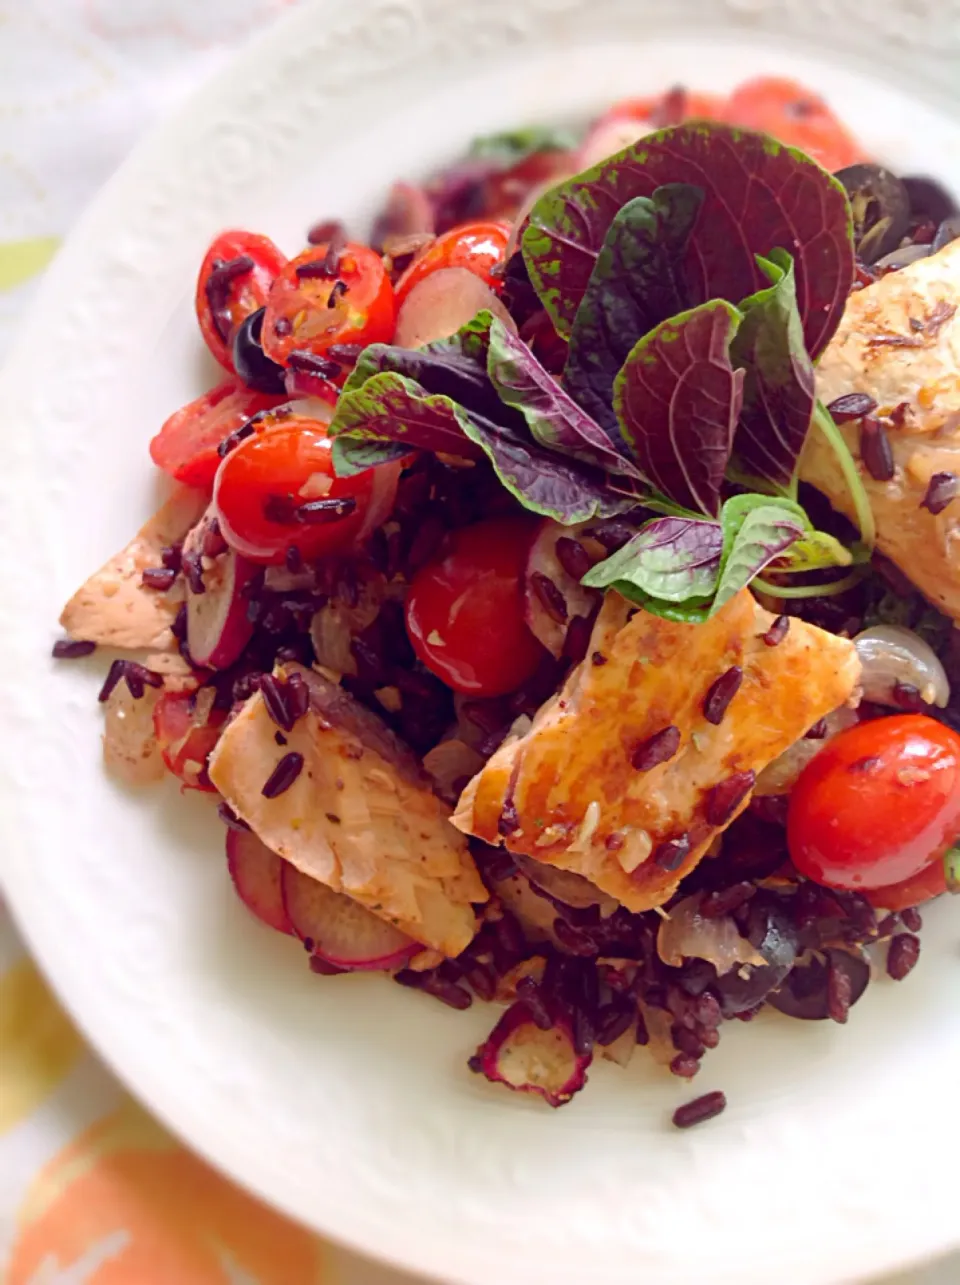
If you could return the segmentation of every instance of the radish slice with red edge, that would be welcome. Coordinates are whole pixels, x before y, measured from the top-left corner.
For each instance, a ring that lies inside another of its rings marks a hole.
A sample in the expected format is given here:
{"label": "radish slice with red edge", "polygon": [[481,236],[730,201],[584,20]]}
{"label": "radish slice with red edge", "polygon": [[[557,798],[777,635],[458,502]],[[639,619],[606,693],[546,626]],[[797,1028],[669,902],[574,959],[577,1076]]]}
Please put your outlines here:
{"label": "radish slice with red edge", "polygon": [[[576,616],[589,617],[596,600],[595,592],[584,587],[565,567],[557,553],[557,545],[561,538],[571,542],[570,551],[574,558],[582,556],[584,575],[594,561],[577,539],[578,528],[567,528],[549,519],[544,519],[529,551],[525,577],[525,621],[532,633],[555,658],[561,655],[569,624]],[[574,546],[579,546],[582,555],[577,554]]]}
{"label": "radish slice with red edge", "polygon": [[[248,600],[245,589],[258,570],[253,564],[230,549],[222,548],[212,559],[203,553],[217,538],[210,511],[188,535],[184,543],[184,559],[194,559],[194,577],[185,566],[187,621],[186,641],[190,656],[199,667],[214,669],[227,668],[240,657],[252,635],[253,627],[248,615]],[[203,592],[195,592],[191,580],[198,574],[202,578]]]}
{"label": "radish slice with red edge", "polygon": [[565,1019],[560,1019],[547,1031],[536,1026],[525,1003],[517,1002],[508,1009],[477,1053],[477,1060],[470,1063],[491,1082],[504,1084],[515,1091],[537,1094],[553,1107],[563,1106],[584,1086],[592,1056],[576,1053],[571,1026]]}
{"label": "radish slice with red edge", "polygon": [[282,873],[282,893],[285,910],[294,932],[313,953],[328,963],[346,971],[387,971],[403,964],[423,947],[394,926],[381,919],[350,898],[305,875],[287,862]]}
{"label": "radish slice with red edge", "polygon": [[282,933],[293,935],[293,928],[285,908],[282,892],[282,874],[285,863],[252,832],[228,831],[226,838],[226,852],[229,873],[239,897],[256,918],[269,927]]}

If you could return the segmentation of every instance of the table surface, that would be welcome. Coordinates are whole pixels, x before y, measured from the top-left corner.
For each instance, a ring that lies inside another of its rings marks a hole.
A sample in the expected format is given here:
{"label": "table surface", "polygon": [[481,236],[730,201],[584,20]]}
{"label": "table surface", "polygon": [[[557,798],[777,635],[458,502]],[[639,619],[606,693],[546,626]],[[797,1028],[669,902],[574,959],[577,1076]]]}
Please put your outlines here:
{"label": "table surface", "polygon": [[[7,1285],[355,1285],[419,1285],[411,1278],[325,1244],[235,1188],[180,1145],[136,1105],[87,1048],[25,954],[9,916],[0,906],[0,1275]],[[17,5],[0,2],[0,354],[43,271],[74,218],[144,129],[225,60],[237,45],[298,0],[28,0]],[[959,1285],[958,1257],[876,1285]]]}

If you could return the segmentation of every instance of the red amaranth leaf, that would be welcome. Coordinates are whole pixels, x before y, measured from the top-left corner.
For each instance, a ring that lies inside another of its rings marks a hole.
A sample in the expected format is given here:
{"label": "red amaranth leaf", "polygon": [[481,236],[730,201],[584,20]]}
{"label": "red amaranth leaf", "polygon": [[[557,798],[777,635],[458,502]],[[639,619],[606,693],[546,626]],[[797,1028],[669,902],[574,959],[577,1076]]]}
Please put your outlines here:
{"label": "red amaranth leaf", "polygon": [[720,489],[730,456],[743,396],[743,370],[733,370],[729,350],[742,316],[730,303],[717,299],[679,315],[659,325],[634,346],[615,382],[614,403],[624,436],[644,477],[670,500],[684,508],[716,518],[720,507]]}
{"label": "red amaranth leaf", "polygon": [[614,216],[628,202],[670,183],[688,184],[704,191],[704,204],[684,256],[682,270],[689,299],[693,304],[717,297],[738,301],[767,285],[755,258],[779,247],[795,257],[797,296],[807,349],[813,359],[823,350],[838,326],[854,275],[851,209],[841,184],[801,151],[781,145],[769,136],[714,122],[694,122],[651,133],[590,170],[549,190],[534,207],[521,246],[533,285],[559,330],[567,338]]}

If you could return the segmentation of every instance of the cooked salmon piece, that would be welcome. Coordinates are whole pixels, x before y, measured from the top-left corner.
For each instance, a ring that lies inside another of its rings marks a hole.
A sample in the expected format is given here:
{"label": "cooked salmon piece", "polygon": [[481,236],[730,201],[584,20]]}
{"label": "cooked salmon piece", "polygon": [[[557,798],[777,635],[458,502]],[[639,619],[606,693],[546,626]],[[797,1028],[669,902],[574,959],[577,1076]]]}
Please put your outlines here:
{"label": "cooked salmon piece", "polygon": [[176,643],[170,628],[185,597],[184,585],[178,581],[168,592],[145,588],[140,581],[145,569],[160,567],[163,549],[181,541],[204,513],[209,501],[201,491],[181,486],[141,529],[129,544],[86,581],[65,606],[59,622],[71,638],[123,649],[176,652]]}
{"label": "cooked salmon piece", "polygon": [[[380,720],[335,683],[299,665],[288,664],[275,671],[281,679],[297,673],[309,687],[310,706],[279,746],[262,694],[252,696],[224,732],[209,762],[210,778],[231,807],[271,849],[307,875],[352,898],[425,945],[452,957],[462,952],[476,933],[475,905],[489,898],[463,837],[449,822],[449,809],[436,797],[415,755]],[[262,788],[281,760],[292,752],[303,756],[303,768],[290,787],[272,799],[264,796]]]}
{"label": "cooked salmon piece", "polygon": [[768,633],[775,620],[745,589],[707,622],[694,625],[669,621],[633,607],[613,591],[606,595],[585,660],[571,672],[561,691],[540,709],[528,734],[504,744],[466,788],[454,812],[454,824],[466,833],[585,878],[633,911],[661,905],[749,801],[755,776],[823,716],[853,698],[861,668],[852,643],[793,618],[781,642]]}
{"label": "cooked salmon piece", "polygon": [[[855,457],[875,515],[878,546],[936,607],[960,623],[960,498],[953,499],[937,514],[922,505],[935,474],[960,475],[960,240],[956,240],[937,253],[889,274],[850,297],[840,328],[817,364],[818,395],[825,404],[852,392],[868,394],[878,405],[875,411],[891,445],[895,471],[890,481],[877,481],[865,467],[860,452],[860,424],[841,425],[845,439]],[[855,519],[852,501],[832,450],[815,426],[810,432],[800,464],[800,476],[825,494],[836,509]]]}

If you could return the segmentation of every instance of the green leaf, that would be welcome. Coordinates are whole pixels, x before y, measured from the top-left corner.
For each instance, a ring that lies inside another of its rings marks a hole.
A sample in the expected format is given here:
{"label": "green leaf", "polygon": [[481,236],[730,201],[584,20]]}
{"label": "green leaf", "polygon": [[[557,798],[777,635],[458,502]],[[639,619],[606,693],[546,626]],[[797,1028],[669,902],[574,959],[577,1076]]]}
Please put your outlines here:
{"label": "green leaf", "polygon": [[681,273],[683,255],[703,203],[703,190],[688,184],[665,184],[648,197],[638,197],[624,205],[613,219],[574,320],[564,378],[565,385],[580,405],[615,438],[620,434],[613,405],[614,380],[636,342],[665,319],[682,313],[691,303]]}
{"label": "green leaf", "polygon": [[955,846],[948,850],[944,857],[944,872],[948,892],[955,894],[960,893],[960,847]]}
{"label": "green leaf", "polygon": [[627,544],[590,570],[581,582],[588,587],[601,588],[614,587],[626,597],[645,606],[658,602],[675,608],[682,604],[698,610],[711,600],[717,585],[723,548],[723,538],[720,525],[716,522],[701,518],[661,517],[647,523]]}
{"label": "green leaf", "polygon": [[749,494],[733,497],[724,504],[721,516],[723,535],[723,557],[710,615],[720,611],[726,603],[745,587],[767,566],[804,535],[809,528],[809,520],[801,507],[789,501],[774,502],[766,497]]}
{"label": "green leaf", "polygon": [[749,477],[754,487],[780,494],[793,488],[797,463],[811,424],[815,398],[814,368],[806,350],[802,320],[798,311],[793,259],[785,250],[773,249],[767,258],[757,256],[758,265],[772,283],[738,304],[744,319],[731,346],[731,360],[746,369],[743,405],[734,444],[738,472]]}
{"label": "green leaf", "polygon": [[547,151],[564,151],[576,148],[578,141],[577,135],[571,130],[546,126],[532,126],[526,128],[478,137],[471,144],[469,155],[474,158],[495,161],[507,168],[516,165],[532,155]]}
{"label": "green leaf", "polygon": [[832,535],[818,530],[809,530],[791,546],[789,550],[778,560],[776,570],[797,573],[829,568],[851,566],[854,560],[851,551]]}

